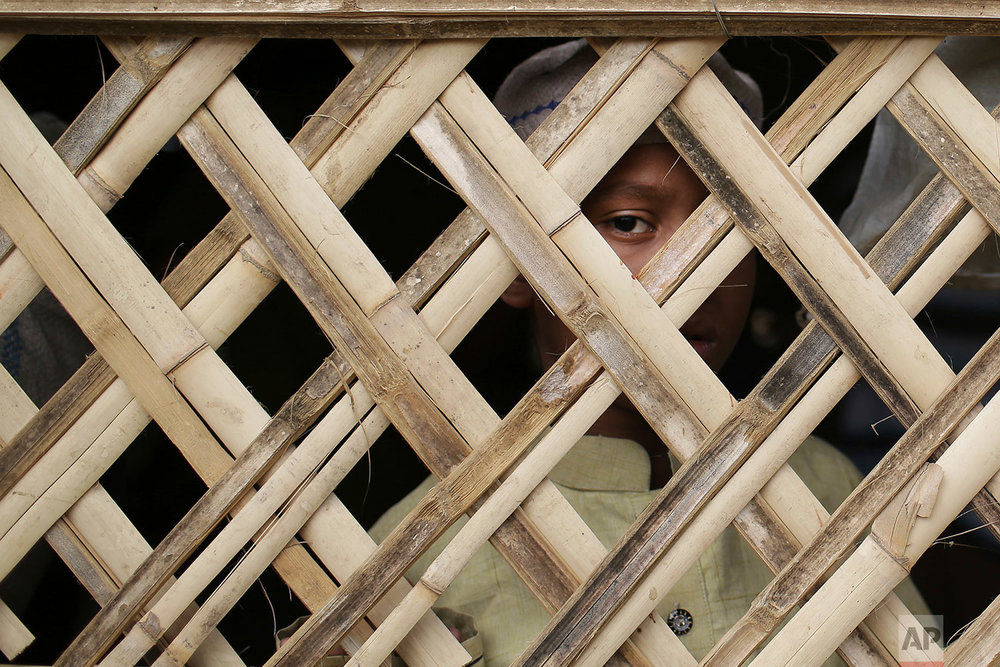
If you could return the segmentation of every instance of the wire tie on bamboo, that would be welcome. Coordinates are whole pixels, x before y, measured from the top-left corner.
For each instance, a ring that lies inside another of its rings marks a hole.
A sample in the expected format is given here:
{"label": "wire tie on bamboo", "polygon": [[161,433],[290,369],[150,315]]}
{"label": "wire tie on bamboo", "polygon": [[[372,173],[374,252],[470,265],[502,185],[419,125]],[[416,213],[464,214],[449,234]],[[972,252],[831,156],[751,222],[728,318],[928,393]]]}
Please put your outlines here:
{"label": "wire tie on bamboo", "polygon": [[574,221],[574,220],[583,215],[581,209],[577,208],[574,213],[570,215],[567,219],[555,226],[548,234],[550,238],[554,237],[557,233]]}
{"label": "wire tie on bamboo", "polygon": [[179,369],[189,360],[205,349],[210,347],[209,343],[203,340],[199,345],[193,348],[182,356],[172,367],[164,371],[165,376],[169,377]]}

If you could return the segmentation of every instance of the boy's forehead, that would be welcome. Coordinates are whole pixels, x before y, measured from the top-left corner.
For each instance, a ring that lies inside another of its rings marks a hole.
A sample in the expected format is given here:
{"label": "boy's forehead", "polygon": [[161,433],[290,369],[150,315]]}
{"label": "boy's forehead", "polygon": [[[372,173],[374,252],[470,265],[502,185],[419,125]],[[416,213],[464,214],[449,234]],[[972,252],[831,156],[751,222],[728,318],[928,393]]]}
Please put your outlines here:
{"label": "boy's forehead", "polygon": [[609,193],[642,195],[653,194],[667,190],[682,189],[703,192],[704,186],[670,144],[663,143],[639,144],[632,146],[591,191],[590,197]]}

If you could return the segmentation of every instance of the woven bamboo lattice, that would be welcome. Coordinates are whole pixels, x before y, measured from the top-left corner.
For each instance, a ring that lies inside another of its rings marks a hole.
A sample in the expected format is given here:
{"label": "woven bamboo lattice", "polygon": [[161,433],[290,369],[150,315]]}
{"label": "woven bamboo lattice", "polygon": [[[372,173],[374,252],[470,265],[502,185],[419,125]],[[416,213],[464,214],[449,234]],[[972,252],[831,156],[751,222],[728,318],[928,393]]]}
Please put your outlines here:
{"label": "woven bamboo lattice", "polygon": [[[577,12],[543,5],[521,13],[486,2],[329,10],[304,3],[100,3],[0,2],[0,56],[13,50],[24,32],[99,33],[119,65],[61,138],[50,146],[6,87],[0,89],[0,223],[9,240],[0,268],[0,309],[6,327],[46,285],[97,349],[47,404],[35,406],[7,371],[0,373],[0,503],[2,576],[7,576],[45,539],[102,607],[62,655],[59,664],[133,664],[149,655],[158,664],[243,664],[216,625],[267,568],[273,567],[313,616],[268,664],[309,665],[339,642],[362,664],[380,664],[392,649],[413,665],[465,664],[470,657],[429,608],[475,549],[491,539],[554,617],[521,659],[526,663],[694,664],[696,660],[653,612],[656,602],[731,521],[777,576],[706,660],[735,665],[766,643],[754,664],[811,664],[837,651],[851,664],[894,664],[908,611],[892,592],[916,559],[971,501],[988,524],[996,522],[998,404],[979,404],[1000,375],[996,336],[957,375],[916,326],[913,318],[1000,223],[997,122],[933,53],[942,32],[986,34],[1000,30],[995,18],[909,2],[908,15],[872,16],[867,5],[819,16],[813,3],[746,3],[739,13],[719,2],[650,13],[637,1]],[[684,466],[609,555],[545,474],[623,391]],[[708,294],[754,246],[814,316],[789,349],[746,397],[736,400],[677,331]],[[579,209],[579,201],[654,121],[713,192],[637,278],[625,269]],[[865,259],[854,250],[806,189],[883,106],[903,124],[942,170]],[[399,279],[392,279],[340,210],[409,132],[467,206]],[[579,339],[502,419],[448,356],[520,271]],[[231,209],[161,282],[153,277],[106,215],[174,134]],[[527,143],[519,140],[464,68],[492,35],[591,35],[602,59]],[[859,379],[869,384],[909,430],[832,517],[783,462]],[[215,351],[281,280],[289,285],[335,350],[273,416]],[[732,34],[813,34],[837,30],[837,55],[765,134],[760,134],[704,63]],[[284,139],[233,70],[262,35],[333,37],[354,66],[291,141]],[[99,481],[152,419],[209,488],[160,543],[149,545]],[[378,548],[336,496],[337,486],[391,423],[441,482]],[[995,602],[944,651],[944,661],[981,665],[1000,657]],[[399,577],[443,530],[472,509],[474,519],[413,587]],[[0,616],[0,650],[13,657],[33,633],[5,605]]]}

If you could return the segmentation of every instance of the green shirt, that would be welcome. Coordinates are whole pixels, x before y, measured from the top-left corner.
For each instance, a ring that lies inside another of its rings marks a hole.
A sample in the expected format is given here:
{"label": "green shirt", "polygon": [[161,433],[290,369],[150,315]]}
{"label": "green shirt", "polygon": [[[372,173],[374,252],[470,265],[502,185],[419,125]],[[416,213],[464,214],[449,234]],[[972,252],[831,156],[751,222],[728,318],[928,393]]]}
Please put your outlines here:
{"label": "green shirt", "polygon": [[[548,476],[606,547],[610,548],[658,493],[649,489],[650,463],[645,449],[634,441],[596,436],[584,436]],[[708,548],[657,608],[664,619],[676,606],[686,610],[693,616],[693,628],[680,638],[694,656],[700,660],[743,614],[759,591],[774,577],[731,525]],[[436,603],[473,616],[482,638],[486,665],[510,665],[550,618],[502,557],[487,543]],[[854,465],[838,451],[818,438],[809,438],[790,459],[790,464],[828,510],[834,510],[861,479]],[[370,531],[377,542],[384,538],[436,481],[431,477],[387,512]],[[406,574],[414,582],[465,522],[463,516]],[[907,602],[920,599],[915,590],[906,596]],[[834,655],[833,664],[842,664]]]}

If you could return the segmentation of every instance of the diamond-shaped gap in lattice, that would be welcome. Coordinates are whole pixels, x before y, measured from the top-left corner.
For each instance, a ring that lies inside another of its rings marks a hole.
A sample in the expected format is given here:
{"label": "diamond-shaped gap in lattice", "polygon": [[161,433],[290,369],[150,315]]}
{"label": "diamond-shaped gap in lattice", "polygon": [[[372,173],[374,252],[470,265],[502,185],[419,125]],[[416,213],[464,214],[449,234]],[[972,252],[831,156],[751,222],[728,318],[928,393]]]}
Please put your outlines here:
{"label": "diamond-shaped gap in lattice", "polygon": [[118,67],[116,60],[100,39],[94,36],[44,35],[25,35],[0,62],[0,79],[28,113],[47,119],[48,129],[46,136],[51,144],[60,135],[59,122],[63,129],[75,118]]}
{"label": "diamond-shaped gap in lattice", "polygon": [[44,664],[54,662],[61,651],[85,626],[98,607],[93,598],[48,544],[42,541],[34,546],[0,586],[0,596],[35,636],[34,642],[18,656],[6,656],[12,662]]}
{"label": "diamond-shaped gap in lattice", "polygon": [[207,234],[215,227],[228,211],[228,207],[177,140],[172,137],[151,160],[134,181],[123,198],[108,212],[108,218],[123,237],[141,258],[154,277],[162,281]]}
{"label": "diamond-shaped gap in lattice", "polygon": [[234,71],[281,134],[289,140],[298,133],[323,102],[350,71],[353,67],[332,39],[261,39],[237,66]]}

